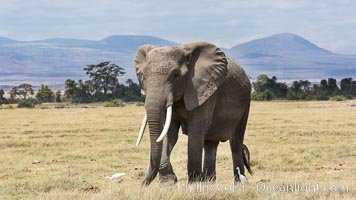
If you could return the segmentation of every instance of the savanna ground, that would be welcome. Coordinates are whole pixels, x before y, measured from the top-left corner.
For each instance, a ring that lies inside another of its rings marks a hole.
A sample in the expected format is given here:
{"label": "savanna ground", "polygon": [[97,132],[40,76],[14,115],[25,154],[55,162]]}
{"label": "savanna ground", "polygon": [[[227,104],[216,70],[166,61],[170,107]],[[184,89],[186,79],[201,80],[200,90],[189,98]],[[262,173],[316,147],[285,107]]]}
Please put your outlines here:
{"label": "savanna ground", "polygon": [[[172,156],[172,163],[179,181],[174,187],[159,187],[158,178],[148,188],[140,186],[148,166],[149,156],[149,135],[147,130],[140,147],[135,146],[136,139],[145,108],[132,105],[120,108],[105,108],[99,105],[57,106],[46,104],[34,109],[13,109],[2,107],[0,111],[0,199],[231,199],[356,199],[355,183],[356,175],[356,100],[339,102],[326,101],[322,102],[253,102],[252,104],[245,142],[249,146],[254,176],[247,175],[248,184],[233,186],[232,161],[228,142],[220,143],[217,158],[217,182],[211,185],[186,185],[187,137],[181,134]],[[104,177],[121,171],[127,175],[118,180],[108,180]]]}

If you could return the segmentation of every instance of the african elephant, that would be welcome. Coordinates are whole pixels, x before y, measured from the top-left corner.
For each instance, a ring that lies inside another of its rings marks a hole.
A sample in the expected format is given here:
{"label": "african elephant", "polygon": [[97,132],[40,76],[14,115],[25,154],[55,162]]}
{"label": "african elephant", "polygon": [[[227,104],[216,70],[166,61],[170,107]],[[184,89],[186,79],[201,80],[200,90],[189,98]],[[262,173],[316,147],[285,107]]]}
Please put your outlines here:
{"label": "african elephant", "polygon": [[[189,182],[204,180],[216,180],[216,153],[219,142],[229,140],[232,154],[235,181],[239,181],[239,176],[244,175],[244,164],[250,173],[252,173],[243,149],[243,141],[249,113],[251,89],[250,81],[241,66],[228,57],[218,48],[214,45],[206,42],[194,42],[176,47],[162,47],[147,45],[142,46],[138,49],[135,60],[136,73],[141,86],[146,95],[145,106],[146,111],[137,142],[137,146],[141,140],[146,125],[148,122],[150,134],[150,163],[148,173],[142,184],[149,185],[159,172],[161,182],[176,182],[177,179],[170,162],[170,154],[177,141],[179,128],[188,136],[188,172]],[[205,154],[203,163],[202,158],[203,149]]]}

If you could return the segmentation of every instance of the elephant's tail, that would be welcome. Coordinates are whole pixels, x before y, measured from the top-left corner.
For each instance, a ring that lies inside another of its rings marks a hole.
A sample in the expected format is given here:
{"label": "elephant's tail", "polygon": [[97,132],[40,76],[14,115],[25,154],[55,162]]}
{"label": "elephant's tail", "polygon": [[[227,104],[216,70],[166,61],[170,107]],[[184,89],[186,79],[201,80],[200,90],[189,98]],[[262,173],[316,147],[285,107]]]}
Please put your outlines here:
{"label": "elephant's tail", "polygon": [[250,164],[250,154],[249,150],[245,144],[243,144],[243,158],[244,164],[246,168],[251,175],[253,175],[253,172],[250,166],[251,162]]}

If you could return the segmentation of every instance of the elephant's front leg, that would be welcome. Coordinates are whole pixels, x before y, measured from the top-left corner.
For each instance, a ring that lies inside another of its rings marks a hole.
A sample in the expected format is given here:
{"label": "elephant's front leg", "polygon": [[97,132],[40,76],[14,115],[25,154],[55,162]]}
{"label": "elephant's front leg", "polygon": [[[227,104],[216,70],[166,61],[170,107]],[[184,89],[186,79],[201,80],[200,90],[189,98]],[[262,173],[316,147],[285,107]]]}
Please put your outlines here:
{"label": "elephant's front leg", "polygon": [[188,133],[188,175],[190,184],[192,182],[201,181],[202,175],[202,154],[204,143],[204,138],[205,134],[198,130],[189,130]]}
{"label": "elephant's front leg", "polygon": [[172,121],[169,131],[166,137],[164,138],[163,143],[162,154],[160,163],[159,174],[159,178],[161,183],[171,185],[175,184],[177,182],[177,178],[173,170],[173,168],[170,162],[170,157],[172,150],[174,147],[177,141],[178,137],[178,133],[180,125],[177,121]]}
{"label": "elephant's front leg", "polygon": [[202,181],[202,155],[204,144],[205,138],[211,123],[215,106],[216,95],[213,95],[201,106],[192,111],[188,120],[188,170],[189,182]]}

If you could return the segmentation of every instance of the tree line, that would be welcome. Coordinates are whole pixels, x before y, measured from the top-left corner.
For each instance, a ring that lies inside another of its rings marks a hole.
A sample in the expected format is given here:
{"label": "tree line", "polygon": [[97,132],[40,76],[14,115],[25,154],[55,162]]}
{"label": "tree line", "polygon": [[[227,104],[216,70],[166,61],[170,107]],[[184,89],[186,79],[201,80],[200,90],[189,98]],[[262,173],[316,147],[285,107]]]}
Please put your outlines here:
{"label": "tree line", "polygon": [[0,89],[0,105],[3,104],[19,103],[20,107],[23,103],[25,107],[32,107],[37,104],[48,102],[63,102],[61,101],[76,103],[86,103],[99,102],[112,101],[116,99],[120,99],[126,102],[144,102],[144,97],[141,93],[140,86],[132,80],[128,79],[125,84],[120,84],[118,78],[124,74],[125,74],[124,69],[108,61],[93,65],[88,65],[83,69],[88,76],[89,80],[84,81],[82,80],[77,80],[67,79],[64,84],[65,86],[64,94],[60,91],[53,92],[53,90],[47,85],[42,84],[34,97],[28,98],[29,96],[33,96],[35,92],[31,84],[24,83],[12,88],[9,93],[11,98],[4,98],[5,93],[3,89]]}
{"label": "tree line", "polygon": [[339,86],[336,79],[332,78],[322,79],[319,84],[313,84],[307,80],[303,80],[293,81],[289,87],[286,83],[278,82],[277,77],[274,76],[270,78],[267,75],[263,74],[258,76],[256,81],[253,84],[253,88],[252,99],[255,100],[321,100],[326,100],[333,99],[338,100],[351,99],[356,97],[356,80],[353,80],[353,78],[345,78],[341,79]]}
{"label": "tree line", "polygon": [[[4,90],[0,89],[0,104],[15,103],[24,104],[24,107],[31,107],[38,103],[51,102],[61,102],[63,101],[75,103],[86,103],[112,101],[116,99],[119,99],[125,102],[144,102],[144,97],[141,93],[141,89],[139,85],[129,78],[124,85],[119,82],[118,78],[126,73],[124,69],[117,65],[108,61],[93,65],[87,65],[83,70],[88,76],[88,80],[77,80],[67,79],[64,84],[65,86],[64,94],[60,91],[53,92],[53,90],[46,85],[42,84],[40,88],[37,92],[34,98],[27,98],[35,93],[31,84],[24,83],[12,88],[10,92],[10,98],[6,99]],[[307,80],[294,81],[289,87],[286,83],[278,82],[277,77],[273,76],[271,78],[264,74],[258,76],[253,85],[252,100],[259,100],[326,100],[333,99],[340,100],[356,98],[356,81],[351,78],[345,78],[341,80],[339,86],[336,79],[330,78],[321,80],[319,84],[313,84]]]}
{"label": "tree line", "polygon": [[96,102],[111,101],[115,99],[120,99],[126,102],[134,101],[137,102],[143,102],[144,98],[141,93],[141,89],[139,85],[134,82],[130,79],[126,80],[126,85],[118,83],[118,77],[125,74],[124,69],[115,64],[111,64],[110,62],[103,62],[96,65],[88,65],[83,69],[88,76],[89,76],[89,80],[85,81],[79,80],[77,81],[69,79],[65,80],[65,98],[70,101],[74,103],[87,103]]}

